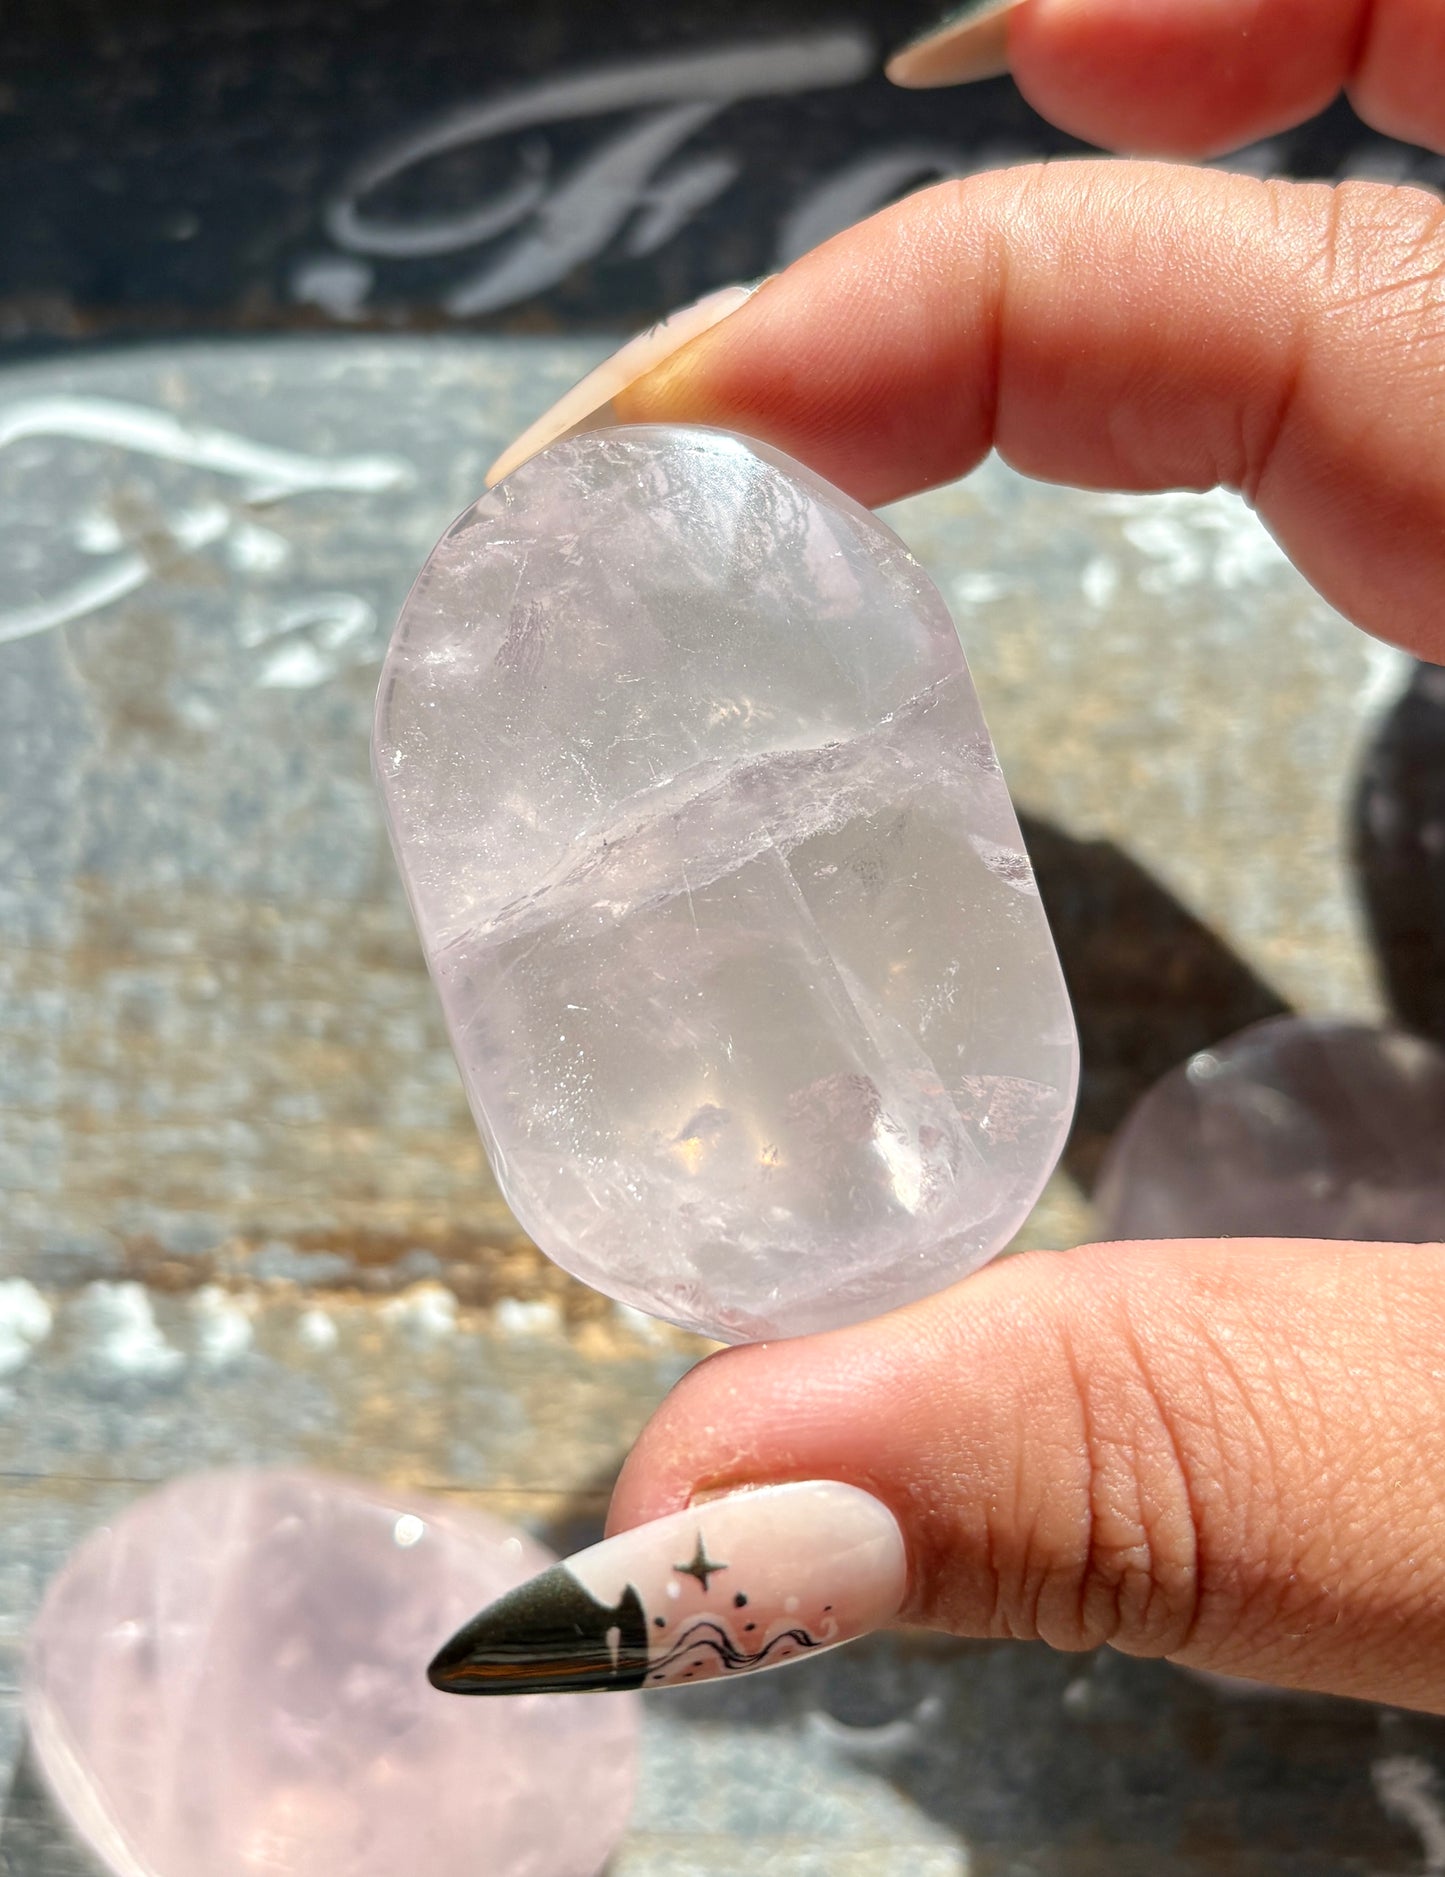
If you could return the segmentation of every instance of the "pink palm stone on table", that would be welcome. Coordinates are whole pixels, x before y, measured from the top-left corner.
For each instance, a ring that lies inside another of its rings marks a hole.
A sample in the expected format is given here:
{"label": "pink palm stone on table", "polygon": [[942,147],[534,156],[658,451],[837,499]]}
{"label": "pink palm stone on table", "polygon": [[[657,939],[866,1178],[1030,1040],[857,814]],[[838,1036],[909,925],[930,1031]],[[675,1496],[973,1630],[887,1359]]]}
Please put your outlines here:
{"label": "pink palm stone on table", "polygon": [[576,1276],[623,1302],[728,1342],[806,1333],[857,1321],[943,1287],[1003,1249],[1025,1219],[1052,1169],[1070,1121],[1077,1068],[1072,1017],[1044,911],[953,622],[936,586],[887,526],[801,465],[730,433],[665,427],[609,430],[560,441],[525,463],[448,529],[420,575],[393,636],[379,689],[372,755],[394,846],[469,1097],[503,1194],[540,1247]]}
{"label": "pink palm stone on table", "polygon": [[1288,1017],[1259,1023],[1196,1055],[1160,1080],[1135,1107],[1112,1144],[1095,1197],[1100,1235],[1112,1238],[1274,1236],[1425,1243],[1445,1237],[1445,1053],[1421,1037],[1362,1023]]}
{"label": "pink palm stone on table", "polygon": [[117,1877],[368,1877],[594,1877],[624,1831],[634,1791],[637,1724],[636,1698],[525,1695],[505,1704],[452,1701],[427,1684],[425,1663],[464,1618],[552,1562],[536,1542],[486,1516],[419,1497],[299,1472],[235,1472],[187,1477],[146,1496],[81,1544],[50,1586],[30,1637],[24,1680],[24,1709],[40,1770],[80,1835]]}

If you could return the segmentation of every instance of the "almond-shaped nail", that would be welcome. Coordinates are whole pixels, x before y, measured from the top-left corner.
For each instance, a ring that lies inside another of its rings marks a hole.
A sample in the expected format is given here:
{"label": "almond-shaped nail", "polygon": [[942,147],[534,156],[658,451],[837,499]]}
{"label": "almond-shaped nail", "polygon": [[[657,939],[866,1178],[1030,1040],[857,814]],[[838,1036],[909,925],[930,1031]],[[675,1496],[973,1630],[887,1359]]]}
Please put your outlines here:
{"label": "almond-shaped nail", "polygon": [[485,475],[489,489],[547,445],[580,430],[599,427],[615,420],[610,406],[615,395],[690,341],[720,322],[748,300],[761,283],[723,287],[686,306],[624,344],[553,404],[499,456]]}
{"label": "almond-shaped nail", "polygon": [[894,1515],[875,1496],[840,1482],[810,1481],[766,1487],[714,1500],[617,1535],[545,1571],[483,1610],[437,1654],[427,1673],[438,1690],[473,1695],[649,1689],[741,1674],[803,1660],[892,1622],[902,1606],[907,1577],[904,1541]]}
{"label": "almond-shaped nail", "polygon": [[951,12],[939,25],[904,46],[887,62],[886,76],[899,87],[921,89],[958,85],[1000,75],[1009,69],[1007,45],[1008,17],[1023,0],[975,0]]}

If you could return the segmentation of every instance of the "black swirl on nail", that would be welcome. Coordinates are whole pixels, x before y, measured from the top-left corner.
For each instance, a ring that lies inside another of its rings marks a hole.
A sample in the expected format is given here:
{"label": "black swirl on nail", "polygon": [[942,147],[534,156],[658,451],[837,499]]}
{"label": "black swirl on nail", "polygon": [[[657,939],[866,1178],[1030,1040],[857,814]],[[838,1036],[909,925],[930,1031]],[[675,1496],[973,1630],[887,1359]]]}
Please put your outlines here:
{"label": "black swirl on nail", "polygon": [[741,1648],[723,1626],[711,1619],[700,1619],[682,1632],[667,1653],[650,1664],[649,1677],[659,1677],[693,1650],[712,1651],[725,1671],[744,1671],[760,1667],[784,1645],[790,1643],[799,1651],[819,1648],[821,1641],[802,1628],[792,1628],[770,1639],[759,1651],[749,1652]]}

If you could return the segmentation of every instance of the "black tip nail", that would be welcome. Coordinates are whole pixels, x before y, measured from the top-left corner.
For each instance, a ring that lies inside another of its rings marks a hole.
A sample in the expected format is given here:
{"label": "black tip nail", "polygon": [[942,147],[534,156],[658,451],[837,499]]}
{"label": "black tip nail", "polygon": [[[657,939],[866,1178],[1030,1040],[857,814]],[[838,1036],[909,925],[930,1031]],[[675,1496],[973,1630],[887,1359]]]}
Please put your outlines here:
{"label": "black tip nail", "polygon": [[636,1592],[629,1587],[615,1606],[593,1599],[565,1565],[558,1564],[482,1610],[439,1651],[426,1672],[433,1687],[447,1693],[472,1695],[619,1690],[641,1688],[650,1659],[645,1615]]}

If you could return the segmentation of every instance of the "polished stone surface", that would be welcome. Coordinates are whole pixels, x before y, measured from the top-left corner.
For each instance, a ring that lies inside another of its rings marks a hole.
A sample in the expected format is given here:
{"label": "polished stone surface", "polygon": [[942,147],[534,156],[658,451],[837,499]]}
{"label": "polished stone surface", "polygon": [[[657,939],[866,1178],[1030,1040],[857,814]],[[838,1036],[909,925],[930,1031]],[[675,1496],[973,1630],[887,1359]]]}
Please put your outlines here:
{"label": "polished stone surface", "polygon": [[1100,1236],[1112,1238],[1266,1235],[1427,1243],[1445,1237],[1445,1053],[1419,1037],[1370,1025],[1286,1018],[1263,1023],[1195,1055],[1145,1095],[1114,1142],[1094,1199]]}
{"label": "polished stone surface", "polygon": [[720,431],[611,430],[552,445],[475,505],[443,535],[403,610],[380,680],[373,759],[399,862],[472,1103],[503,1195],[540,1246],[578,1277],[628,1304],[728,1342],[823,1330],[889,1310],[967,1274],[1010,1242],[1051,1174],[1071,1119],[1078,1064],[1072,1015],[1036,885],[952,620],[931,581],[892,531],[797,463]]}
{"label": "polished stone surface", "polygon": [[116,1877],[250,1877],[388,1877],[413,1867],[437,1877],[594,1877],[624,1831],[634,1791],[637,1708],[630,1697],[600,1702],[527,1695],[505,1705],[450,1702],[425,1682],[425,1663],[460,1620],[551,1562],[535,1541],[485,1515],[311,1473],[231,1472],[186,1477],[142,1499],[81,1543],[49,1588],[30,1637],[24,1677],[25,1712],[39,1767],[77,1829]]}

